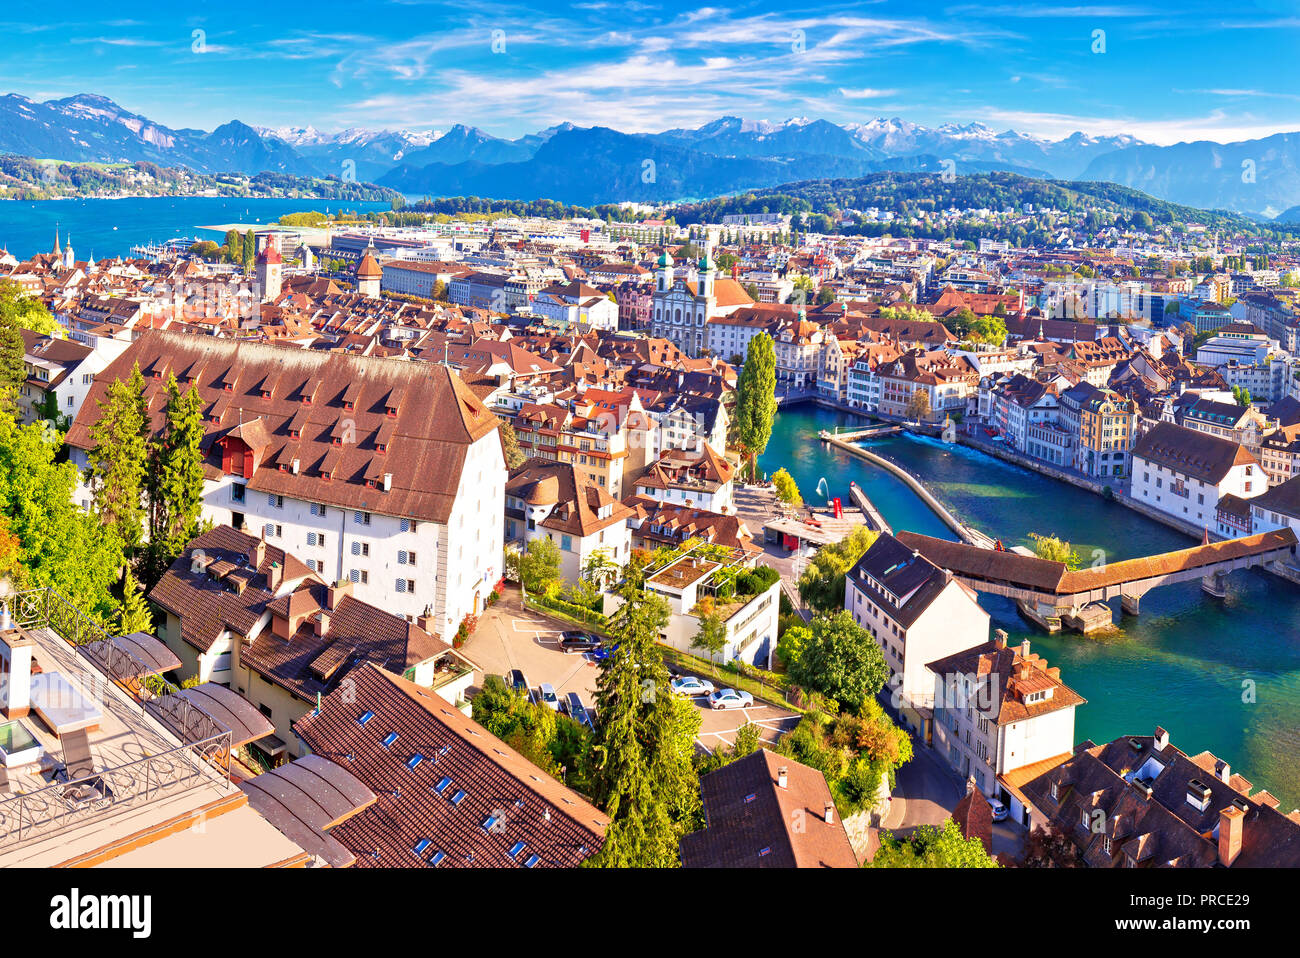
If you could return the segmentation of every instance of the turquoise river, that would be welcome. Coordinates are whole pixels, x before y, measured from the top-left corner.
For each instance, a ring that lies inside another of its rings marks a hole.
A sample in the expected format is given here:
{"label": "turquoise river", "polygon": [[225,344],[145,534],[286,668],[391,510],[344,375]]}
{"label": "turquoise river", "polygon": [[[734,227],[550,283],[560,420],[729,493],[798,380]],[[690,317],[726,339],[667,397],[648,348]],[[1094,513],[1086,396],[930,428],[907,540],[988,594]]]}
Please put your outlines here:
{"label": "turquoise river", "polygon": [[[1124,616],[1117,633],[1087,638],[1074,634],[1044,635],[1022,619],[1009,599],[980,596],[994,627],[1006,629],[1016,643],[1023,637],[1061,671],[1061,679],[1089,700],[1076,713],[1076,739],[1100,742],[1165,726],[1173,743],[1191,755],[1209,749],[1253,783],[1277,795],[1285,812],[1300,803],[1300,587],[1254,570],[1232,573],[1226,600],[1211,599],[1194,583],[1158,588],[1143,596],[1139,617]],[[1188,547],[1193,539],[1099,496],[971,450],[909,435],[873,441],[869,447],[907,469],[961,519],[1010,545],[1030,545],[1029,533],[1055,534],[1070,541],[1086,563],[1100,550],[1112,561]],[[856,480],[893,527],[950,539],[955,537],[911,490],[889,473],[817,440],[819,429],[863,424],[859,417],[805,404],[781,411],[760,467],[769,473],[785,465],[808,501],[818,500],[814,489],[824,476],[831,494],[848,500],[849,483]]]}

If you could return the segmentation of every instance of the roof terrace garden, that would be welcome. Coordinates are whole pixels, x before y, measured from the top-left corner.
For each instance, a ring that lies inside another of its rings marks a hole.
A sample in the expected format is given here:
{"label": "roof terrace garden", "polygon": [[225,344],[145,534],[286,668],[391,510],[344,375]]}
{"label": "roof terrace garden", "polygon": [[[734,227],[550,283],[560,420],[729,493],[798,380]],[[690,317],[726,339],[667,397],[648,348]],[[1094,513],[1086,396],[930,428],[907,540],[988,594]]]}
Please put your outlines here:
{"label": "roof terrace garden", "polygon": [[231,729],[194,705],[159,674],[171,661],[157,653],[162,644],[148,636],[112,637],[51,588],[0,595],[0,653],[7,666],[0,689],[9,720],[0,727],[5,762],[0,767],[0,864],[53,865],[73,856],[79,846],[97,847],[230,793]]}

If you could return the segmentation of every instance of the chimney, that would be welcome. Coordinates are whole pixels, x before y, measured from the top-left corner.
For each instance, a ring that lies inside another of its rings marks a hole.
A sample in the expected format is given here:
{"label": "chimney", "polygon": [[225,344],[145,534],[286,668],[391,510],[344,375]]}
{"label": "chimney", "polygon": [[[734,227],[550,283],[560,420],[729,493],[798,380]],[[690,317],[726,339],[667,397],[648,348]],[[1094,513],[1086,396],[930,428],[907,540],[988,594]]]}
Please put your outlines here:
{"label": "chimney", "polygon": [[416,620],[416,625],[425,632],[430,635],[436,635],[436,619],[432,612],[431,606],[426,605],[423,612]]}
{"label": "chimney", "polygon": [[787,788],[788,776],[788,768],[783,766],[778,768],[778,777],[777,781],[778,787],[783,789]]}
{"label": "chimney", "polygon": [[1215,774],[1218,779],[1226,784],[1231,777],[1230,764],[1224,761],[1216,759],[1215,768]]}
{"label": "chimney", "polygon": [[35,641],[28,635],[13,628],[9,619],[8,606],[5,602],[3,618],[11,627],[0,635],[0,655],[4,657],[7,668],[3,707],[6,717],[12,720],[28,715],[30,704],[32,659]]}
{"label": "chimney", "polygon": [[385,473],[383,476],[383,487],[384,491],[390,491],[391,487],[392,475],[391,473]]}
{"label": "chimney", "polygon": [[340,579],[339,581],[329,586],[327,592],[327,609],[331,611],[335,610],[344,596],[349,596],[353,593],[352,582],[346,579]]}
{"label": "chimney", "polygon": [[321,609],[316,618],[316,635],[319,637],[324,637],[328,634],[330,621],[330,615],[329,610]]}
{"label": "chimney", "polygon": [[827,801],[824,807],[824,819],[827,824],[833,824],[835,820],[835,807],[833,802]]}
{"label": "chimney", "polygon": [[1153,742],[1153,749],[1157,751],[1163,750],[1169,743],[1169,735],[1167,731],[1161,727],[1156,727]]}
{"label": "chimney", "polygon": [[254,569],[259,569],[265,560],[265,552],[266,544],[264,538],[259,538],[253,548],[249,555],[249,559],[250,563]]}
{"label": "chimney", "polygon": [[273,594],[278,591],[284,579],[284,570],[282,565],[278,562],[272,561],[266,574],[268,584],[268,588]]}
{"label": "chimney", "polygon": [[300,460],[297,458],[293,458],[291,465],[292,473],[296,475],[299,473],[300,467]]}
{"label": "chimney", "polygon": [[1005,649],[1007,646],[1008,633],[1004,630],[998,628],[994,633],[994,644],[996,649]]}
{"label": "chimney", "polygon": [[1028,660],[1030,656],[1030,641],[1026,639],[1022,641],[1020,649],[1020,655],[1023,660]]}
{"label": "chimney", "polygon": [[1227,868],[1233,864],[1241,851],[1245,812],[1235,804],[1231,804],[1220,811],[1218,842],[1218,856],[1220,864]]}

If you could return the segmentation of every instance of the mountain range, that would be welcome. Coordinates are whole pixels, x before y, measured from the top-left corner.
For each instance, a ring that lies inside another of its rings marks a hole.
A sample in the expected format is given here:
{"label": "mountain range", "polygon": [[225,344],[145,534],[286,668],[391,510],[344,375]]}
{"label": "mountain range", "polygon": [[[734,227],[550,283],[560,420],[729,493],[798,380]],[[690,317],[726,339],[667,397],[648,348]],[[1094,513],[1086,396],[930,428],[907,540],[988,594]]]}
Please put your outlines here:
{"label": "mountain range", "polygon": [[264,128],[233,120],[210,131],[168,128],[96,94],[40,102],[12,93],[0,98],[0,153],[81,162],[153,162],[205,172],[270,172],[373,181],[411,195],[478,195],[509,199],[550,198],[577,205],[630,200],[652,202],[701,198],[802,180],[860,176],[884,171],[977,173],[1003,171],[1041,178],[1102,181],[1139,189],[1159,198],[1194,207],[1227,209],[1261,218],[1300,217],[1300,133],[1225,144],[1206,141],[1159,146],[1126,135],[1092,136],[1077,132],[1056,141],[974,123],[925,127],[894,117],[840,125],[821,119],[798,117],[775,123],[726,116],[697,128],[633,134],[602,127],[581,128],[566,123],[510,140],[459,123],[444,131],[350,129],[328,134],[309,127]]}

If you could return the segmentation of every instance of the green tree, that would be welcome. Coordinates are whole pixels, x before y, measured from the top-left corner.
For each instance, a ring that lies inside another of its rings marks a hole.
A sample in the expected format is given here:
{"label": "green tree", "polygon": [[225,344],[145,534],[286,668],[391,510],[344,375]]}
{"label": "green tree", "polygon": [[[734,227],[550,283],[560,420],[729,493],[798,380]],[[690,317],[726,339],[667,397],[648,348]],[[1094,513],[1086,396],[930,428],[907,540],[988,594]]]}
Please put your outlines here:
{"label": "green tree", "polygon": [[827,305],[836,302],[836,294],[834,289],[829,286],[822,286],[818,291],[816,298],[816,304],[821,305]]}
{"label": "green tree", "polygon": [[111,529],[129,553],[140,544],[144,529],[144,509],[143,504],[148,447],[144,437],[147,426],[141,415],[143,380],[137,363],[129,381],[116,380],[108,386],[104,398],[99,401],[100,416],[88,431],[91,443],[85,480],[91,491],[93,512],[104,525]]}
{"label": "green tree", "polygon": [[519,569],[520,581],[528,592],[534,594],[547,594],[559,580],[561,558],[558,546],[549,538],[538,538],[528,543],[519,561]]}
{"label": "green tree", "polygon": [[499,426],[506,465],[509,470],[515,469],[525,462],[526,458],[519,445],[516,433],[511,423],[503,420]]}
{"label": "green tree", "polygon": [[715,661],[717,654],[723,651],[725,647],[727,634],[725,621],[711,604],[699,618],[699,629],[691,641],[691,648],[697,648],[707,651],[710,661]]}
{"label": "green tree", "polygon": [[0,315],[0,393],[5,400],[8,418],[13,418],[18,412],[17,397],[26,380],[25,353],[25,343],[16,319],[8,315]]}
{"label": "green tree", "polygon": [[783,467],[775,472],[771,478],[776,496],[778,500],[792,507],[798,507],[802,505],[803,501],[796,483],[788,471]]}
{"label": "green tree", "polygon": [[868,699],[880,691],[889,676],[889,670],[881,650],[869,632],[858,625],[846,610],[831,615],[816,615],[811,624],[811,634],[789,675],[796,684],[822,693],[854,711],[861,709]]}
{"label": "green tree", "polygon": [[736,732],[733,744],[728,746],[724,743],[717,746],[712,752],[705,754],[697,754],[695,765],[697,773],[701,776],[725,766],[756,751],[762,746],[761,729],[757,724],[748,721]]}
{"label": "green tree", "polygon": [[854,527],[845,538],[838,542],[825,545],[815,552],[800,577],[798,584],[800,598],[806,605],[815,610],[825,612],[837,610],[843,607],[846,574],[866,552],[879,534],[860,525]]}
{"label": "green tree", "polygon": [[751,338],[748,344],[745,362],[738,377],[734,417],[732,423],[734,438],[748,459],[751,478],[755,475],[757,457],[764,452],[770,439],[777,408],[775,393],[775,355],[773,339],[763,331]]}
{"label": "green tree", "polygon": [[608,867],[672,867],[677,865],[680,836],[698,827],[700,815],[698,780],[692,761],[700,720],[697,708],[669,693],[667,672],[656,642],[670,615],[666,600],[644,589],[644,568],[634,559],[618,589],[621,605],[611,617],[608,633],[616,648],[602,664],[595,697],[600,719],[593,745],[595,799],[611,818],[602,849],[587,864]]}
{"label": "green tree", "polygon": [[925,388],[918,387],[909,399],[905,409],[905,417],[911,421],[919,422],[929,417],[932,411],[929,395]]}
{"label": "green tree", "polygon": [[923,825],[905,839],[899,839],[891,833],[881,830],[882,843],[871,863],[871,867],[880,868],[995,868],[1000,866],[989,855],[978,838],[964,838],[960,829],[952,819],[948,819],[941,828],[933,825]]}
{"label": "green tree", "polygon": [[1032,532],[1028,535],[1033,542],[1035,553],[1038,558],[1050,561],[1064,563],[1068,569],[1074,570],[1079,568],[1081,561],[1077,553],[1072,548],[1070,543],[1052,535],[1043,535]]}
{"label": "green tree", "polygon": [[24,426],[0,416],[0,534],[0,574],[9,575],[18,588],[54,587],[78,608],[105,624],[111,622],[117,604],[110,590],[124,561],[120,544],[110,529],[72,504],[78,469],[70,463],[57,461],[58,444],[40,422]]}
{"label": "green tree", "polygon": [[581,576],[587,582],[599,588],[604,588],[615,578],[621,568],[612,558],[608,548],[601,547],[592,551],[581,570]]}
{"label": "green tree", "polygon": [[0,279],[0,323],[7,324],[11,322],[19,328],[58,338],[64,338],[64,331],[38,298],[28,295],[20,285],[8,279]]}
{"label": "green tree", "polygon": [[243,269],[246,274],[252,273],[256,258],[256,236],[254,230],[250,229],[244,234],[242,245],[242,258],[241,260]]}
{"label": "green tree", "polygon": [[118,607],[114,625],[118,635],[126,635],[136,632],[152,632],[152,619],[148,605],[142,593],[139,583],[134,574],[128,571],[122,587],[123,595]]}
{"label": "green tree", "polygon": [[174,375],[169,375],[166,387],[166,403],[163,428],[156,442],[149,442],[149,467],[146,485],[149,503],[149,543],[146,549],[145,580],[151,587],[183,550],[185,545],[200,532],[204,473],[201,445],[204,435],[201,397],[193,385],[183,393]]}

